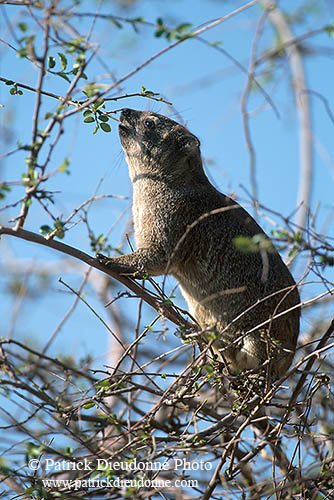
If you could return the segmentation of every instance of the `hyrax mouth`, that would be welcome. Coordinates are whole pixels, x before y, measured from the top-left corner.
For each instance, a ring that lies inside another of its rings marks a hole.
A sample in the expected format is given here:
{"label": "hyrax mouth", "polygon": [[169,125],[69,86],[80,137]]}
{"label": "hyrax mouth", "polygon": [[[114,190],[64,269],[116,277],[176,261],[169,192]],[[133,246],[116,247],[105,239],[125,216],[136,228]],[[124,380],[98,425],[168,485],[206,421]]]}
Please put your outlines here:
{"label": "hyrax mouth", "polygon": [[128,133],[129,133],[129,127],[123,124],[124,123],[119,123],[119,131],[125,133],[123,132]]}

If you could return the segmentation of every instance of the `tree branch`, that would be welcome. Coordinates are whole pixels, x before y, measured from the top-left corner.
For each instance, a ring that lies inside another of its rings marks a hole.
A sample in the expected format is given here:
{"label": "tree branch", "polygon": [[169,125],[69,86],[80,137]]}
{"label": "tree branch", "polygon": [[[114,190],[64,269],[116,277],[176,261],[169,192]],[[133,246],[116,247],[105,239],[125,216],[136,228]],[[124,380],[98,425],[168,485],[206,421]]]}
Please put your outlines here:
{"label": "tree branch", "polygon": [[110,276],[122,284],[142,299],[154,309],[178,326],[190,328],[196,328],[196,326],[184,318],[177,310],[175,306],[165,303],[163,299],[160,300],[142,286],[136,283],[133,279],[114,272],[103,266],[93,257],[75,248],[61,242],[53,240],[49,240],[35,233],[22,229],[15,230],[8,227],[0,226],[0,235],[5,234],[48,247],[73,257],[84,262],[90,266]]}
{"label": "tree branch", "polygon": [[300,159],[299,184],[297,198],[297,206],[299,209],[296,215],[296,224],[301,228],[305,227],[309,206],[311,194],[312,176],[313,167],[312,162],[311,120],[308,94],[305,92],[307,89],[306,77],[302,58],[296,43],[290,44],[294,37],[282,11],[275,6],[274,9],[270,0],[261,0],[261,4],[269,11],[269,18],[279,34],[286,51],[289,61],[294,92],[298,115],[299,125],[299,143]]}

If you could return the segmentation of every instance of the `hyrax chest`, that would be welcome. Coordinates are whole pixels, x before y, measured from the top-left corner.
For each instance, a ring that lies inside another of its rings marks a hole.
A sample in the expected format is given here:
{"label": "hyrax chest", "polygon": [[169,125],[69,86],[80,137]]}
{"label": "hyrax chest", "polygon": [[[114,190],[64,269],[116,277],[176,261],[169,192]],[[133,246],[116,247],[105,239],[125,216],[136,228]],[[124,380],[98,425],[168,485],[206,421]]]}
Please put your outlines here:
{"label": "hyrax chest", "polygon": [[159,248],[159,252],[169,257],[174,254],[174,261],[178,259],[175,251],[179,245],[180,240],[186,231],[187,226],[189,222],[184,206],[175,193],[170,193],[168,186],[164,185],[157,190],[155,182],[151,189],[147,190],[144,186],[141,190],[136,189],[133,198],[133,216],[135,239],[137,248],[148,248],[152,247]]}
{"label": "hyrax chest", "polygon": [[158,197],[152,196],[152,193],[147,193],[144,188],[143,190],[137,190],[134,192],[132,209],[133,217],[135,240],[137,248],[146,248],[151,246],[155,242],[162,240],[164,231],[163,224],[163,219],[161,211],[162,207],[159,201]]}

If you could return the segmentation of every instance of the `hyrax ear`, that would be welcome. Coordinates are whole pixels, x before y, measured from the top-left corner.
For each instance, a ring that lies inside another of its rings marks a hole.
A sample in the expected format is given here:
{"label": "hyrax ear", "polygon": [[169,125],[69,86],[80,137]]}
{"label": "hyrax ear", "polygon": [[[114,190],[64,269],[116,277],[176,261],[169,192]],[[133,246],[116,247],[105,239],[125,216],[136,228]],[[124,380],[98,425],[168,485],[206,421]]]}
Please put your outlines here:
{"label": "hyrax ear", "polygon": [[188,154],[195,150],[198,150],[200,145],[200,141],[193,135],[189,133],[188,133],[183,129],[181,129],[177,131],[176,135],[179,148],[183,152]]}

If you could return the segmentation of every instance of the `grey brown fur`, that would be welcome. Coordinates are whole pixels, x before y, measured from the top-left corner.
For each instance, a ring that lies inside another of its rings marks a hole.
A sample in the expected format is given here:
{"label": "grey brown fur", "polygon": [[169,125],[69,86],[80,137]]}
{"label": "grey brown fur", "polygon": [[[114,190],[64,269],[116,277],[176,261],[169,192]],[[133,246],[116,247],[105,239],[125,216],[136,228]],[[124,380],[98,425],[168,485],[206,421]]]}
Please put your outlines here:
{"label": "grey brown fur", "polygon": [[273,376],[283,375],[292,362],[299,330],[299,307],[274,319],[280,313],[299,304],[299,295],[293,278],[277,252],[272,248],[260,251],[241,251],[236,244],[235,238],[242,236],[250,239],[255,235],[266,235],[251,216],[238,204],[214,188],[204,173],[198,139],[184,127],[174,121],[155,113],[124,109],[121,114],[119,132],[133,186],[133,213],[135,237],[137,250],[130,254],[114,258],[99,256],[99,260],[117,272],[129,274],[145,272],[152,276],[172,274],[178,281],[191,313],[202,329],[213,332],[216,336],[214,347],[232,372],[257,367],[269,358],[273,358],[272,367]]}

